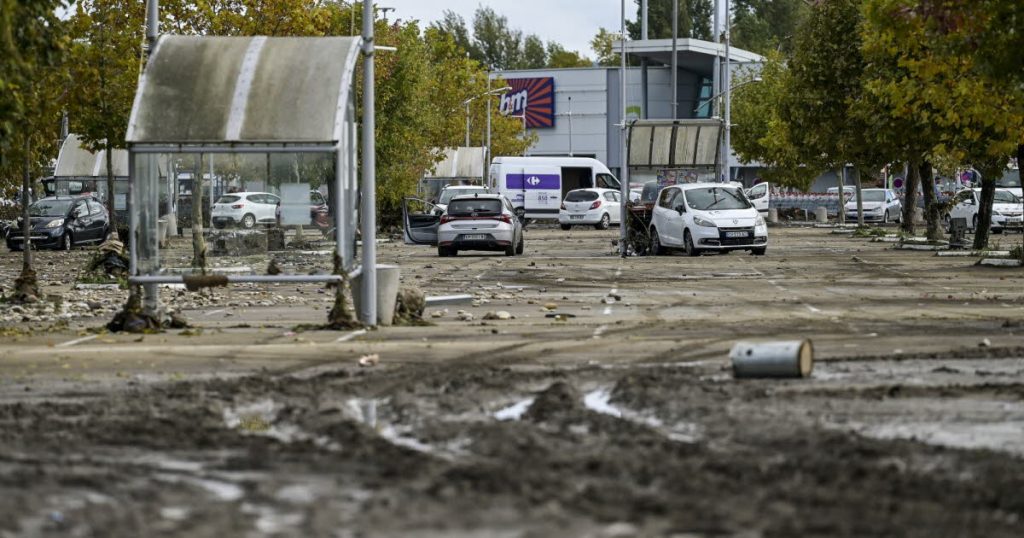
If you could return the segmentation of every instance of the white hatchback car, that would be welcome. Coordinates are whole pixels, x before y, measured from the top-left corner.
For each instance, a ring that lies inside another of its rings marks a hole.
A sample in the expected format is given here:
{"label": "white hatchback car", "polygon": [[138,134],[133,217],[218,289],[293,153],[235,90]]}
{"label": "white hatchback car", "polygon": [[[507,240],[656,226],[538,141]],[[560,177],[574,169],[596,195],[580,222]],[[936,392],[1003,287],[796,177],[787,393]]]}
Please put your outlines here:
{"label": "white hatchback car", "polygon": [[223,195],[216,201],[211,212],[211,220],[214,227],[223,228],[229,225],[239,225],[244,228],[253,228],[257,223],[264,224],[274,224],[277,219],[277,208],[280,202],[280,198],[274,194],[263,192],[238,192]]}
{"label": "white hatchback car", "polygon": [[652,253],[658,255],[670,248],[683,248],[690,256],[696,256],[705,251],[716,251],[747,250],[756,255],[765,255],[768,244],[768,233],[765,221],[739,188],[723,184],[709,183],[696,183],[667,187],[662,190],[653,211],[651,229]]}
{"label": "white hatchback car", "polygon": [[600,230],[607,229],[610,224],[619,224],[621,220],[621,200],[619,192],[611,189],[590,188],[569,191],[561,205],[558,219],[562,230],[568,230],[574,225],[591,225]]}
{"label": "white hatchback car", "polygon": [[[881,223],[900,222],[902,217],[902,204],[894,192],[888,189],[874,188],[870,189],[862,189],[862,205],[865,222],[872,221],[877,221]],[[856,192],[853,196],[845,205],[846,217],[853,220],[857,220],[857,211]]]}
{"label": "white hatchback car", "polygon": [[[1001,233],[1006,229],[1022,230],[1022,201],[1011,191],[1003,189],[996,189],[993,203],[991,223],[991,230],[995,233]],[[948,230],[951,218],[964,218],[970,229],[976,230],[978,226],[978,215],[980,204],[981,188],[962,190],[954,196],[953,207],[944,218]]]}
{"label": "white hatchback car", "polygon": [[524,250],[523,227],[508,199],[499,194],[479,194],[458,196],[450,200],[446,210],[440,218],[437,236],[438,256],[454,256],[465,250],[502,251],[508,256],[522,254]]}

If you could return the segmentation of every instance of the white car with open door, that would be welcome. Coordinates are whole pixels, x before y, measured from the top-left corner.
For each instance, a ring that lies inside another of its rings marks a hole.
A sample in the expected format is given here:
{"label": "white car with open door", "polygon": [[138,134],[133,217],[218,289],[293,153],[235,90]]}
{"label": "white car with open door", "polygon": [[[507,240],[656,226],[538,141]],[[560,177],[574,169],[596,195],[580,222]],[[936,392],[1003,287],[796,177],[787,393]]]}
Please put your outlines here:
{"label": "white car with open door", "polygon": [[769,183],[764,182],[756,184],[745,192],[748,199],[761,214],[767,214],[769,210],[771,193],[770,190]]}
{"label": "white car with open door", "polygon": [[[882,223],[900,222],[902,218],[902,205],[898,197],[892,190],[877,188],[862,189],[862,203],[864,222],[875,221]],[[857,219],[857,211],[856,192],[854,196],[846,202],[845,207],[846,217],[848,221]]]}
{"label": "white car with open door", "polygon": [[[991,223],[991,229],[993,233],[1001,233],[1006,229],[1022,230],[1022,201],[1012,191],[1004,189],[996,189],[993,203]],[[978,215],[980,206],[981,188],[962,190],[954,196],[953,206],[944,218],[948,230],[952,218],[964,218],[971,231],[978,228]]]}
{"label": "white car with open door", "polygon": [[440,221],[443,211],[438,210],[436,204],[420,199],[411,197],[403,199],[403,220],[404,224],[403,237],[405,244],[412,244],[436,246]]}
{"label": "white car with open door", "polygon": [[651,228],[652,254],[663,254],[667,249],[682,248],[692,257],[707,251],[749,250],[756,255],[765,255],[768,244],[768,235],[766,223],[739,188],[723,184],[709,183],[694,183],[667,187],[662,190],[653,211]]}
{"label": "white car with open door", "polygon": [[594,226],[601,231],[608,228],[610,224],[621,224],[621,200],[619,191],[607,189],[588,188],[570,191],[562,202],[559,214],[559,222],[562,229],[567,231],[574,225],[583,225]]}

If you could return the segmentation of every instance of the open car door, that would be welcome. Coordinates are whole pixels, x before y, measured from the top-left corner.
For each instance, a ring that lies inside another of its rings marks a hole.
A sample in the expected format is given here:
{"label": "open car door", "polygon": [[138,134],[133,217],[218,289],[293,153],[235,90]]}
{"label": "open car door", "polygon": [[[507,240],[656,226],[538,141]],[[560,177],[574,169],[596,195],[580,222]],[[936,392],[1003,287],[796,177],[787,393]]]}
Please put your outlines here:
{"label": "open car door", "polygon": [[406,244],[436,245],[438,240],[438,230],[441,214],[434,204],[417,198],[403,198],[404,240]]}

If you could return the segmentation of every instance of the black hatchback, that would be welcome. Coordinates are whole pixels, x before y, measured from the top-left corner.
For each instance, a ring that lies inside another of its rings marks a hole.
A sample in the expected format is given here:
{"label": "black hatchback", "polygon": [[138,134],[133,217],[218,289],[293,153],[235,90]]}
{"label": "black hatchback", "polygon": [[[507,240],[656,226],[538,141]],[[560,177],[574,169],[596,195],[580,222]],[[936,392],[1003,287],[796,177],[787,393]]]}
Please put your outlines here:
{"label": "black hatchback", "polygon": [[[36,248],[51,248],[68,250],[77,245],[103,242],[109,234],[109,214],[100,202],[91,196],[55,196],[41,199],[29,206],[31,243]],[[22,228],[23,221],[20,217],[17,222],[8,230],[6,238],[8,248],[15,251],[23,249],[24,239]]]}

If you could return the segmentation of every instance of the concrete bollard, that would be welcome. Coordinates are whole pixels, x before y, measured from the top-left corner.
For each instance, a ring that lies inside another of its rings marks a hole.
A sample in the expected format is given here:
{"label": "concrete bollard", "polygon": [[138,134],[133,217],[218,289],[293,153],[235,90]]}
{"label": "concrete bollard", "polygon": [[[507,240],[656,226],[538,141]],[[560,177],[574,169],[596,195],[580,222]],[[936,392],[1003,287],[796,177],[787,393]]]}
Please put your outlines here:
{"label": "concrete bollard", "polygon": [[[377,321],[380,326],[389,326],[393,324],[400,281],[400,270],[398,266],[392,265],[377,265]],[[357,313],[361,311],[362,298],[361,293],[362,288],[361,281],[361,275],[357,275],[351,282],[354,309]]]}
{"label": "concrete bollard", "polygon": [[767,215],[767,223],[778,223],[779,221],[778,212],[778,208],[769,208]]}
{"label": "concrete bollard", "polygon": [[813,366],[813,347],[810,340],[795,340],[791,341],[761,342],[739,342],[735,344],[730,353],[735,378],[793,378],[808,377],[811,373]]}
{"label": "concrete bollard", "polygon": [[828,215],[827,208],[823,207],[816,207],[814,211],[815,217],[815,221],[819,223],[828,223]]}
{"label": "concrete bollard", "polygon": [[159,247],[164,248],[167,246],[169,237],[169,221],[167,217],[163,217],[158,219],[157,223],[158,233],[158,243]]}

